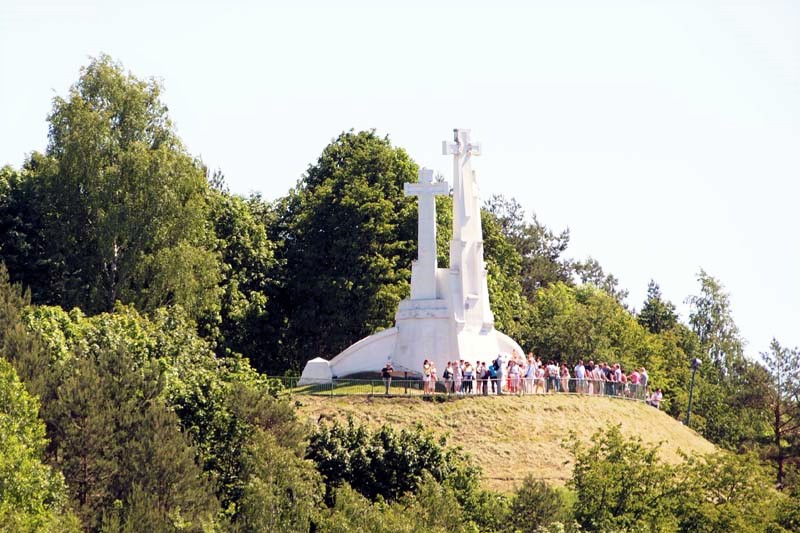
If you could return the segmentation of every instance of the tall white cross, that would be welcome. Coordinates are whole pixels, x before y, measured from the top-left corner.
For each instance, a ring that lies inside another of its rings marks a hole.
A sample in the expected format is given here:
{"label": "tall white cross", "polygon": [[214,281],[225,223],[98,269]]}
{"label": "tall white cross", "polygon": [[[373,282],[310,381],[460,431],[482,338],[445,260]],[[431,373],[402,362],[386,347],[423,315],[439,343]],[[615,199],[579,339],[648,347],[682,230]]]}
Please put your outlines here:
{"label": "tall white cross", "polygon": [[453,240],[482,241],[482,232],[480,222],[480,204],[475,176],[471,168],[471,157],[481,155],[481,144],[470,142],[470,130],[455,129],[454,134],[454,142],[442,141],[442,155],[453,155],[454,168],[453,173]]}
{"label": "tall white cross", "polygon": [[412,270],[411,299],[415,300],[436,299],[436,280],[437,258],[435,195],[445,195],[450,193],[448,182],[433,182],[433,170],[425,168],[420,168],[418,178],[418,183],[404,183],[404,190],[405,196],[418,196],[418,258]]}

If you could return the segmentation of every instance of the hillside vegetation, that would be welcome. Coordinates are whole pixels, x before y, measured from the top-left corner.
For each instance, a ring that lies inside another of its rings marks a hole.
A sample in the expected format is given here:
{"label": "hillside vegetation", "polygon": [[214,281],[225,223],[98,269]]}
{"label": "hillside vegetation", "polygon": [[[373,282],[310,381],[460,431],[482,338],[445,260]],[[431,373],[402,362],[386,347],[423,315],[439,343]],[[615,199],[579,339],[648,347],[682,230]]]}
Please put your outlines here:
{"label": "hillside vegetation", "polygon": [[[404,194],[405,183],[417,182],[418,166],[409,153],[374,131],[344,131],[329,143],[285,197],[271,199],[231,194],[221,171],[211,171],[179,139],[157,80],[138,78],[106,55],[92,60],[66,94],[53,98],[46,150],[31,152],[21,167],[0,166],[0,531],[86,531],[376,533],[538,531],[639,531],[760,532],[800,531],[800,348],[783,347],[777,339],[756,359],[748,354],[733,317],[730,298],[721,282],[701,269],[684,319],[652,279],[645,302],[626,302],[626,290],[595,259],[568,256],[569,232],[555,233],[514,200],[496,196],[484,203],[481,216],[488,285],[495,327],[518,341],[525,352],[571,367],[580,359],[648,370],[649,386],[664,390],[663,412],[629,402],[577,397],[469,398],[441,402],[416,398],[314,397],[284,390],[280,378],[291,384],[309,358],[334,356],[359,339],[392,326],[399,303],[409,295],[412,262],[417,255],[417,202]],[[447,264],[452,236],[451,199],[437,198],[437,248],[441,266]],[[693,393],[691,431],[680,426],[690,402]],[[360,385],[346,383],[331,393],[344,395]],[[352,424],[323,423],[353,415]],[[692,459],[678,462],[680,448]]]}
{"label": "hillside vegetation", "polygon": [[439,403],[420,398],[347,396],[297,396],[300,414],[315,423],[320,420],[345,420],[351,416],[357,421],[376,428],[386,423],[401,429],[420,424],[438,436],[446,436],[449,444],[459,446],[469,453],[483,470],[483,487],[510,493],[529,474],[552,483],[563,484],[571,477],[572,465],[565,465],[570,456],[561,444],[573,430],[580,439],[588,443],[591,436],[599,430],[618,424],[626,437],[639,437],[647,444],[660,444],[661,459],[669,463],[681,462],[680,452],[690,455],[701,455],[714,452],[716,447],[692,430],[662,412],[639,402],[567,395],[549,395],[545,396],[459,398]]}

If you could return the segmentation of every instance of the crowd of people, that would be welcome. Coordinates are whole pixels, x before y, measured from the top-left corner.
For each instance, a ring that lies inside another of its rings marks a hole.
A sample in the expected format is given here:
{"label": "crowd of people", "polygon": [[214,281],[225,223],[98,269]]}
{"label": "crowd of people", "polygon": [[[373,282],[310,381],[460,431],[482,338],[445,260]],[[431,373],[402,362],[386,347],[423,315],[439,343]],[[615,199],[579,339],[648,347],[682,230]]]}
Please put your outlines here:
{"label": "crowd of people", "polygon": [[[620,364],[579,360],[572,368],[565,362],[550,360],[545,363],[531,353],[526,358],[514,353],[509,359],[501,355],[490,362],[449,361],[441,374],[432,360],[426,359],[422,367],[423,394],[437,394],[437,383],[445,394],[476,395],[574,393],[590,395],[620,397],[647,401],[651,405],[659,409],[663,396],[660,388],[650,390],[647,370],[643,367],[636,367],[627,372]],[[382,373],[388,395],[391,379],[391,365],[387,364]]]}

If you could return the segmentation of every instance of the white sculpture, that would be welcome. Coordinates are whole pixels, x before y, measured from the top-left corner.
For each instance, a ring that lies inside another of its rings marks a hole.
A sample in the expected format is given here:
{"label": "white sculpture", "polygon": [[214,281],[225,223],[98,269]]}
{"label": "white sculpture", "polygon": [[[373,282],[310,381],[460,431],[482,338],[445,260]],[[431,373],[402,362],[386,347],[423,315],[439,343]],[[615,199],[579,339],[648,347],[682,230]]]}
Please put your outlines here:
{"label": "white sculpture", "polygon": [[333,377],[341,377],[360,372],[378,372],[389,359],[396,370],[420,375],[424,359],[432,359],[442,372],[448,361],[464,359],[473,362],[494,360],[499,354],[522,353],[520,346],[508,336],[496,330],[489,300],[486,267],[483,257],[483,244],[480,211],[481,203],[475,175],[471,168],[471,158],[480,154],[480,146],[470,143],[469,130],[456,129],[453,143],[443,142],[443,154],[453,156],[453,238],[450,244],[450,268],[437,268],[435,196],[449,193],[447,182],[433,182],[433,171],[425,168],[420,170],[418,183],[405,185],[405,194],[418,196],[419,234],[418,259],[412,264],[411,297],[399,303],[395,327],[377,333],[357,342],[329,361],[317,358],[307,363],[299,384],[327,382]]}

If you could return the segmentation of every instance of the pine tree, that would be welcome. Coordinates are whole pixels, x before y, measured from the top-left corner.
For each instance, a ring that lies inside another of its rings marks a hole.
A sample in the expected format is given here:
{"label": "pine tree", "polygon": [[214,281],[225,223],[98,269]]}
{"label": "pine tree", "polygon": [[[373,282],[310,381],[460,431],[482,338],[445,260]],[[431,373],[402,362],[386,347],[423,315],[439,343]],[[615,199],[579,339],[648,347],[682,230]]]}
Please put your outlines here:
{"label": "pine tree", "polygon": [[674,328],[677,324],[677,315],[675,311],[675,306],[669,301],[664,301],[662,298],[660,287],[652,278],[648,284],[647,297],[641,310],[638,316],[638,322],[652,333],[657,334]]}

